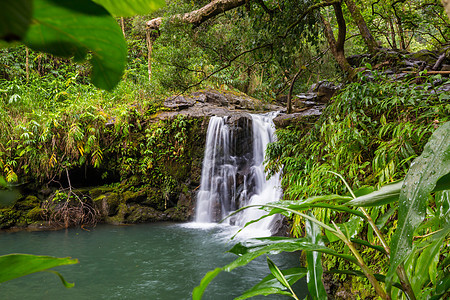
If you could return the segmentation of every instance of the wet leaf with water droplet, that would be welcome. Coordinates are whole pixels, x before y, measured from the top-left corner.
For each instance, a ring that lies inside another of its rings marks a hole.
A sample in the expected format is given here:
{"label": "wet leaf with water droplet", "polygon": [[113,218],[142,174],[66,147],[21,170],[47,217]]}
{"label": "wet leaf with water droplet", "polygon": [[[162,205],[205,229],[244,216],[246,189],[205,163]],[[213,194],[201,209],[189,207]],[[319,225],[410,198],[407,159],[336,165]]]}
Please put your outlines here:
{"label": "wet leaf with water droplet", "polygon": [[426,211],[426,207],[428,196],[435,187],[439,179],[450,173],[450,122],[446,122],[437,129],[426,144],[422,155],[415,159],[409,170],[404,182],[413,182],[414,184],[405,184],[401,189],[399,201],[398,226],[392,239],[391,246],[391,258],[390,267],[386,279],[388,287],[392,284],[392,280],[397,268],[406,258],[412,250],[413,235],[415,230],[424,219]]}

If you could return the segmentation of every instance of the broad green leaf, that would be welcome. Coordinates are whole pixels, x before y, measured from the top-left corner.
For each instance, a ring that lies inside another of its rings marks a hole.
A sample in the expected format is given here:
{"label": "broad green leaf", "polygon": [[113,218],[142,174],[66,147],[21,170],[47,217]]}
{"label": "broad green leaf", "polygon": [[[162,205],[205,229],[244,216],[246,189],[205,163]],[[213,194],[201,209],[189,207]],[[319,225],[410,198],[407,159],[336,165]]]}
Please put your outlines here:
{"label": "broad green leaf", "polygon": [[371,186],[364,186],[366,187],[362,187],[354,191],[354,195],[357,197],[363,196],[371,193],[375,191],[375,188]]}
{"label": "broad green leaf", "polygon": [[125,66],[127,55],[127,50],[124,38],[120,28],[115,20],[103,7],[88,0],[34,0],[34,8],[32,22],[23,41],[27,46],[35,50],[46,52],[63,57],[73,57],[77,60],[85,59],[87,52],[93,53],[90,61],[92,65],[92,81],[95,86],[104,89],[112,89],[120,80]]}
{"label": "broad green leaf", "polygon": [[272,274],[284,287],[289,288],[290,288],[290,285],[285,277],[281,271],[269,257],[267,257],[267,261],[269,269]]}
{"label": "broad green leaf", "polygon": [[[337,227],[346,235],[348,239],[350,239],[357,235],[359,232],[362,224],[362,220],[360,217],[356,216],[351,216],[351,217],[348,221],[341,224],[336,224]],[[340,238],[334,234],[328,231],[325,231],[326,236],[329,242],[332,243],[336,241],[340,240]]]}
{"label": "broad green leaf", "polygon": [[[317,252],[313,251],[306,251],[307,267],[307,284],[309,292],[313,299],[326,299],[327,295],[322,281],[323,270],[321,262],[321,254]],[[311,241],[311,243],[323,246],[324,244],[322,240],[321,233],[321,229],[318,225],[314,223],[309,220],[305,220],[305,229],[307,238]]]}
{"label": "broad green leaf", "polygon": [[423,153],[417,158],[413,162],[406,176],[400,195],[399,202],[398,225],[391,242],[391,254],[390,267],[387,274],[387,287],[391,284],[393,276],[397,268],[406,258],[412,252],[412,244],[414,231],[424,219],[426,210],[426,205],[430,192],[435,188],[437,180],[450,172],[450,122],[446,122],[435,131],[425,146]]}
{"label": "broad green leaf", "polygon": [[71,288],[75,286],[75,284],[74,283],[70,283],[66,281],[62,275],[58,272],[51,270],[46,270],[43,272],[47,272],[52,273],[58,276],[60,279],[63,285],[67,288]]}
{"label": "broad green leaf", "polygon": [[401,181],[399,182],[383,186],[378,190],[371,193],[356,198],[346,203],[346,205],[352,206],[365,207],[374,206],[378,206],[390,203],[394,201],[398,200],[403,182]]}
{"label": "broad green leaf", "polygon": [[380,252],[384,254],[387,254],[385,249],[381,246],[374,245],[364,240],[362,240],[353,238],[352,237],[351,242],[358,244],[363,245],[367,247],[371,248]]}
{"label": "broad green leaf", "polygon": [[285,208],[298,211],[303,211],[308,210],[314,208],[326,208],[331,209],[335,211],[345,212],[354,215],[358,216],[362,218],[365,218],[363,213],[358,210],[355,210],[351,209],[345,205],[341,205],[333,204],[318,202],[314,203],[292,204],[285,205],[285,204],[277,202],[273,203],[269,203],[275,205],[282,207],[280,208],[276,208],[272,209],[271,214],[277,213],[281,213],[283,210],[283,208]]}
{"label": "broad green leaf", "polygon": [[[36,272],[46,271],[48,269],[59,266],[64,265],[74,264],[78,263],[78,259],[66,258],[59,258],[47,256],[40,256],[25,254],[10,254],[8,255],[0,256],[0,283]],[[73,285],[66,282],[58,272],[57,276],[58,275],[66,287],[72,287]]]}
{"label": "broad green leaf", "polygon": [[[408,267],[408,259],[405,263],[405,267],[411,271],[410,279],[413,290],[416,295],[420,295],[422,287],[430,280],[434,284],[436,284],[437,272],[437,264],[439,260],[440,247],[442,246],[447,235],[450,231],[450,228],[444,228],[429,238],[428,240],[421,243],[414,244],[414,251],[409,255],[415,258],[410,261],[414,262]],[[423,247],[423,243],[425,243],[426,247]]]}
{"label": "broad green leaf", "polygon": [[[262,295],[266,296],[272,294],[292,295],[290,293],[284,290],[285,288],[274,276],[272,273],[263,279],[257,284],[239,297],[234,300],[241,300],[250,298],[255,296]],[[291,286],[306,275],[306,268],[294,268],[290,269],[281,271],[283,275]]]}
{"label": "broad green leaf", "polygon": [[214,270],[207,273],[201,281],[200,285],[195,288],[193,294],[193,300],[200,299],[202,296],[209,283],[222,271],[229,272],[238,267],[243,266],[260,256],[266,254],[273,252],[277,253],[282,252],[291,252],[303,250],[311,251],[315,251],[332,255],[339,257],[354,263],[355,264],[359,264],[353,256],[340,253],[337,252],[324,246],[313,244],[302,238],[298,239],[282,237],[270,237],[264,238],[252,239],[244,243],[239,243],[227,252],[233,253],[239,256],[236,260],[221,268],[217,268]]}
{"label": "broad green leaf", "polygon": [[274,237],[266,238],[253,239],[243,243],[242,242],[235,245],[229,252],[238,255],[240,257],[223,268],[229,271],[235,268],[246,264],[261,255],[273,252],[292,252],[301,250],[312,251],[316,251],[340,257],[356,264],[357,264],[357,260],[353,256],[339,253],[327,247],[311,243],[308,239],[302,238],[294,239],[296,238],[289,238],[279,237],[273,240]]}
{"label": "broad green leaf", "polygon": [[433,297],[430,298],[430,300],[435,300],[442,299],[442,296],[450,290],[450,273],[448,273],[440,280],[439,280],[435,288],[435,291]]}
{"label": "broad green leaf", "polygon": [[[390,203],[398,200],[400,195],[401,188],[403,185],[403,180],[395,183],[389,184],[382,187],[378,190],[366,195],[360,196],[344,204],[346,205],[362,207],[378,206]],[[432,191],[433,192],[441,191],[450,189],[450,174],[447,174],[439,178],[435,186]]]}
{"label": "broad green leaf", "polygon": [[112,15],[117,16],[127,17],[137,15],[144,15],[156,10],[164,6],[165,6],[165,0],[92,0],[95,2],[105,7]]}
{"label": "broad green leaf", "polygon": [[201,281],[200,285],[194,288],[193,292],[192,297],[193,300],[200,300],[205,290],[209,284],[223,269],[224,268],[217,268],[214,270],[209,272],[205,275]]}
{"label": "broad green leaf", "polygon": [[385,225],[386,223],[389,219],[397,210],[398,209],[397,206],[392,206],[386,213],[381,216],[376,220],[376,224],[375,225],[380,229],[382,229]]}
{"label": "broad green leaf", "polygon": [[441,224],[441,226],[448,226],[449,223],[450,225],[450,190],[446,190],[448,191],[441,191],[436,193],[435,195],[437,211],[437,217],[438,217]]}
{"label": "broad green leaf", "polygon": [[439,191],[450,190],[450,173],[448,174],[447,174],[438,179],[438,180],[434,189],[433,190],[434,192]]}
{"label": "broad green leaf", "polygon": [[33,6],[33,0],[0,0],[1,11],[0,12],[0,40],[8,42],[20,40],[23,38],[27,31],[31,21]]}

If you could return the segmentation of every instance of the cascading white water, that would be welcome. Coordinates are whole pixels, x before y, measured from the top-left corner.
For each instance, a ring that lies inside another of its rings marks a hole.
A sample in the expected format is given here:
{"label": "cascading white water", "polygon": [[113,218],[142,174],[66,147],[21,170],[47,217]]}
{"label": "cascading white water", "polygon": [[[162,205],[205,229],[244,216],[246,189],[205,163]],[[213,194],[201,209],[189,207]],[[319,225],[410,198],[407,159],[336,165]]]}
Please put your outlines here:
{"label": "cascading white water", "polygon": [[[207,133],[205,153],[202,170],[201,183],[197,198],[195,222],[206,223],[217,222],[235,210],[246,205],[263,204],[280,199],[282,194],[280,186],[280,174],[275,174],[267,181],[264,169],[265,150],[269,142],[274,142],[275,134],[275,128],[272,119],[276,116],[276,112],[263,115],[250,115],[246,122],[241,121],[238,125],[229,124],[227,117],[211,117]],[[271,229],[278,217],[272,216],[249,226],[243,230],[241,234],[254,237],[271,235]],[[265,212],[255,208],[245,210],[232,218],[228,219],[229,224],[242,227],[248,222],[262,216]]]}

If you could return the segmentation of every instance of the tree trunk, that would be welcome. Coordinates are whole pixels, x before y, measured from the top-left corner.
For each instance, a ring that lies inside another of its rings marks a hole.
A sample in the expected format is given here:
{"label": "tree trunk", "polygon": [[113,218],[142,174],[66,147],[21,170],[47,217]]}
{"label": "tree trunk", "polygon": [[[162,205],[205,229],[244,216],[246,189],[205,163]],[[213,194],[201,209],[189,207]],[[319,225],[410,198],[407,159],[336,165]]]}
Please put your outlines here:
{"label": "tree trunk", "polygon": [[287,101],[287,113],[290,114],[292,113],[292,96],[294,85],[295,83],[302,71],[304,66],[300,66],[300,68],[299,70],[295,75],[291,82],[288,94]]}
{"label": "tree trunk", "polygon": [[441,0],[447,14],[450,19],[450,0]]}
{"label": "tree trunk", "polygon": [[[194,25],[198,25],[207,20],[213,17],[231,9],[244,5],[248,0],[214,0],[199,9],[188,13],[182,14],[178,14],[171,17],[171,19],[185,23],[189,23]],[[159,29],[162,21],[162,17],[159,17],[146,22],[147,28],[152,29]]]}
{"label": "tree trunk", "polygon": [[391,48],[395,50],[397,49],[397,45],[395,35],[395,30],[393,24],[392,19],[389,19],[388,21],[390,29],[391,36],[392,42],[391,47],[393,47]]}
{"label": "tree trunk", "polygon": [[405,38],[403,28],[402,23],[400,19],[397,19],[397,22],[395,24],[397,28],[398,33],[400,40],[400,48],[401,50],[405,50],[406,48]]}
{"label": "tree trunk", "polygon": [[147,29],[146,32],[146,39],[148,50],[148,77],[150,82],[151,80],[152,73],[151,66],[151,62],[152,52],[153,42],[151,32],[151,30]]}
{"label": "tree trunk", "polygon": [[28,83],[29,79],[29,48],[27,47],[25,47],[26,51],[26,80]]}
{"label": "tree trunk", "polygon": [[124,36],[125,38],[125,32],[124,19],[122,16],[120,19],[121,24],[121,28]]}
{"label": "tree trunk", "polygon": [[344,0],[351,15],[354,20],[355,21],[362,36],[366,45],[367,45],[369,52],[373,54],[377,51],[378,47],[378,45],[370,31],[359,9],[356,5],[353,0]]}
{"label": "tree trunk", "polygon": [[332,28],[329,22],[321,15],[321,18],[325,28],[324,33],[326,37],[330,47],[330,49],[337,62],[341,68],[344,72],[348,73],[349,80],[353,80],[354,74],[355,76],[355,71],[348,62],[345,56],[344,49],[344,45],[346,33],[346,26],[344,17],[342,12],[342,8],[340,3],[334,3],[333,6],[335,13],[338,25],[338,39],[336,42]]}

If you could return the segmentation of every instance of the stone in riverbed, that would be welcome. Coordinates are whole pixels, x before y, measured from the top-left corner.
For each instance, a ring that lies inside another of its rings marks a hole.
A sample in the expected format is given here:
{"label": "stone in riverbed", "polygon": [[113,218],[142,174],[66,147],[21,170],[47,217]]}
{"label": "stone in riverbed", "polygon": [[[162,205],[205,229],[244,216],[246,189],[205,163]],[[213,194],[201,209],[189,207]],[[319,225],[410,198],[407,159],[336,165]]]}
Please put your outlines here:
{"label": "stone in riverbed", "polygon": [[151,207],[144,206],[138,205],[134,205],[129,207],[129,214],[126,218],[126,223],[131,223],[131,224],[148,222],[165,221],[168,219],[166,214]]}
{"label": "stone in riverbed", "polygon": [[107,216],[112,216],[118,213],[119,203],[120,205],[120,199],[118,194],[117,193],[109,192],[111,193],[104,194],[99,196],[93,200],[94,206],[100,213],[100,215],[104,218],[109,217]]}

